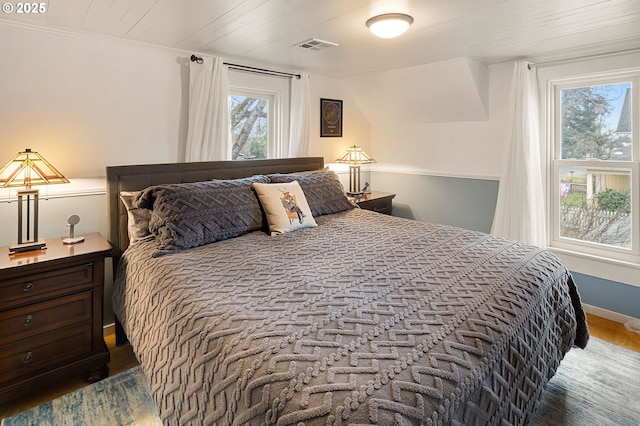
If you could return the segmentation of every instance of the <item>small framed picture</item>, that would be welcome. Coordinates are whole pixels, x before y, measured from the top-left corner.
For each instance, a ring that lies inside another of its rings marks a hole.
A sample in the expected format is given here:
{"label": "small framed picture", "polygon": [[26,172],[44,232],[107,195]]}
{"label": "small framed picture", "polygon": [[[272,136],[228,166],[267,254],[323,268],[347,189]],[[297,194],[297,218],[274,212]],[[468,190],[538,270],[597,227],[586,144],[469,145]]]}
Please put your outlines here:
{"label": "small framed picture", "polygon": [[320,128],[320,137],[342,137],[342,121],[343,117],[342,108],[342,100],[327,99],[321,98],[320,101],[320,121],[321,119]]}

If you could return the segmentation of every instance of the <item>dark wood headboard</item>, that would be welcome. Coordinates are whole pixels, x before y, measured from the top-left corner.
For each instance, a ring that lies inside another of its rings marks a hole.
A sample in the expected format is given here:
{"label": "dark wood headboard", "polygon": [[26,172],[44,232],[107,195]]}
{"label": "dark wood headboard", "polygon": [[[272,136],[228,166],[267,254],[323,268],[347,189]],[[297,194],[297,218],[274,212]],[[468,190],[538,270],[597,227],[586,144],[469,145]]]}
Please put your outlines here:
{"label": "dark wood headboard", "polygon": [[126,210],[119,198],[120,191],[132,191],[141,190],[152,185],[171,183],[179,183],[203,181],[214,179],[233,179],[251,176],[256,174],[287,173],[322,169],[324,165],[323,157],[305,157],[300,158],[253,160],[200,162],[161,164],[110,166],[106,167],[107,187],[107,203],[109,211],[108,224],[108,239],[113,247],[114,267],[122,253],[128,246],[129,242],[127,230],[127,215]]}

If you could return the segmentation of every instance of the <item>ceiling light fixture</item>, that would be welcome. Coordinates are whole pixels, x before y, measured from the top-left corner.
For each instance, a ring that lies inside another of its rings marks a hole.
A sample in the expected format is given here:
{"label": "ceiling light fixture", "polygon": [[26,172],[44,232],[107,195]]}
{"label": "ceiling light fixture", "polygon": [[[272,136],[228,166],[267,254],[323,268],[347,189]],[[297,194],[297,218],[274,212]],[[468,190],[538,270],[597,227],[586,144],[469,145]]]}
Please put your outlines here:
{"label": "ceiling light fixture", "polygon": [[415,20],[410,16],[405,14],[395,13],[390,13],[388,14],[384,14],[373,17],[366,21],[366,25],[373,34],[382,38],[393,38],[399,36],[405,32],[413,22]]}

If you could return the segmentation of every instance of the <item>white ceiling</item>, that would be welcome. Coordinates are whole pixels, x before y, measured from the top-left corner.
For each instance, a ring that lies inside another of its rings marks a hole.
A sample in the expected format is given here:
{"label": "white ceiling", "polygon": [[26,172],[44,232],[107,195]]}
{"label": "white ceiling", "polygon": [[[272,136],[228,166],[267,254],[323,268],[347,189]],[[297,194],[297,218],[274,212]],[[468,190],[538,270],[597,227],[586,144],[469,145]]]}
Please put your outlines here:
{"label": "white ceiling", "polygon": [[[361,73],[413,66],[462,57],[469,57],[489,64],[524,58],[540,61],[640,48],[640,0],[47,0],[45,14],[0,13],[1,20],[85,33],[94,33],[202,53],[218,54],[249,64],[265,64],[284,69],[301,69],[338,77],[354,76]],[[397,39],[387,40],[377,38],[368,32],[364,22],[375,14],[400,12],[412,15],[415,20],[409,31]],[[340,45],[318,51],[305,50],[293,45],[310,38],[318,38]]]}

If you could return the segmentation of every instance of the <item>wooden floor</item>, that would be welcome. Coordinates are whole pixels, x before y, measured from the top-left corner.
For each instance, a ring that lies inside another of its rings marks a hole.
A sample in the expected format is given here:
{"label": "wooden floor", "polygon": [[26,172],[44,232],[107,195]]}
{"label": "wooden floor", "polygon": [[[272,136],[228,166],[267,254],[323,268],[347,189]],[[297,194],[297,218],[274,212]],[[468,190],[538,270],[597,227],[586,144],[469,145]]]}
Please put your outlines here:
{"label": "wooden floor", "polygon": [[628,331],[623,324],[592,315],[587,314],[587,319],[590,337],[592,336],[606,341],[635,351],[640,352],[640,335],[636,333]]}
{"label": "wooden floor", "polygon": [[[0,419],[14,415],[18,413],[76,390],[87,385],[83,376],[72,377],[56,386],[48,388],[13,402],[0,405]],[[635,351],[640,352],[640,335],[630,332],[621,324],[602,318],[587,314],[590,335],[609,342]],[[129,345],[115,346],[115,334],[104,337],[111,354],[111,360],[109,364],[109,374],[114,375],[137,365],[138,363]]]}

